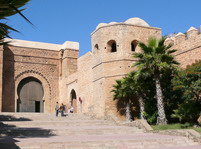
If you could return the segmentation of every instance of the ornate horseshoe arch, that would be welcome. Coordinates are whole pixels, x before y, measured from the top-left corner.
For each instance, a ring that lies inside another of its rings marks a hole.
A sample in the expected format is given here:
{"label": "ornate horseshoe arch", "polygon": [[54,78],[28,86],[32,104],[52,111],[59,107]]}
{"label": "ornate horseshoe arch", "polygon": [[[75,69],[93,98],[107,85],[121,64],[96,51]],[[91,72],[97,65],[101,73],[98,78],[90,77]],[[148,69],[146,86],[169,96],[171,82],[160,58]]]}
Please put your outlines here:
{"label": "ornate horseshoe arch", "polygon": [[16,113],[17,111],[17,98],[18,100],[17,88],[20,82],[24,79],[29,77],[33,77],[39,80],[39,82],[40,80],[44,89],[44,94],[43,98],[44,104],[44,112],[46,113],[51,111],[51,86],[48,80],[42,73],[32,70],[27,70],[23,72],[22,72],[15,77],[15,106],[16,104],[15,109]]}

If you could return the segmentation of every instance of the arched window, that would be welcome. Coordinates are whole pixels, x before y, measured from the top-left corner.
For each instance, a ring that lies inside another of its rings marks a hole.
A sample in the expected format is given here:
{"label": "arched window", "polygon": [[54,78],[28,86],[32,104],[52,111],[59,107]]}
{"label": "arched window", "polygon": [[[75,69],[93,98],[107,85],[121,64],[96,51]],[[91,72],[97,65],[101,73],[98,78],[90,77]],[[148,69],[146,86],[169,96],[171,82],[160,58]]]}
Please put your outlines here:
{"label": "arched window", "polygon": [[135,51],[137,46],[138,42],[139,41],[135,40],[131,42],[131,51]]}
{"label": "arched window", "polygon": [[99,50],[99,47],[97,43],[94,47],[94,50]]}
{"label": "arched window", "polygon": [[95,44],[93,52],[94,54],[98,53],[99,49],[99,48],[98,44]]}
{"label": "arched window", "polygon": [[115,41],[114,40],[110,40],[107,44],[107,48],[109,52],[117,52],[117,46]]}

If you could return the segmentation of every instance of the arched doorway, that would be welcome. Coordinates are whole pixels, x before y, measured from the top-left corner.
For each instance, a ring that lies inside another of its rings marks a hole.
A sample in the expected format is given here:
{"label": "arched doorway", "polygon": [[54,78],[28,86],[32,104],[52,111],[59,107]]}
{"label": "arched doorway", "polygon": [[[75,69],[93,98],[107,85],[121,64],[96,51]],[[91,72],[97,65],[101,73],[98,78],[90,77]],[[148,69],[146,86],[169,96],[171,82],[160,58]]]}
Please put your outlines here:
{"label": "arched doorway", "polygon": [[72,89],[70,94],[71,100],[71,105],[73,108],[73,112],[76,113],[77,113],[77,98],[76,93],[74,89]]}
{"label": "arched doorway", "polygon": [[24,79],[19,83],[19,84],[17,88],[18,99],[17,100],[17,112],[43,112],[44,110],[43,98],[44,94],[44,90],[41,82],[37,79],[33,77],[28,77]]}

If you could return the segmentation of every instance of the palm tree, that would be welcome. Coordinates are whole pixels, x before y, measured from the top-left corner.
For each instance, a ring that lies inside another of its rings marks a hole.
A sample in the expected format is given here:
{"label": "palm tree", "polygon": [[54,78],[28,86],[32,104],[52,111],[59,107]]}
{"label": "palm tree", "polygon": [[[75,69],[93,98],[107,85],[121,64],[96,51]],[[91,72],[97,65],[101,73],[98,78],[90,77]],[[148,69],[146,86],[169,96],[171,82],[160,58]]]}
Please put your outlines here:
{"label": "palm tree", "polygon": [[157,124],[166,124],[167,122],[166,116],[165,114],[163,98],[162,89],[160,79],[161,81],[162,72],[170,70],[176,67],[174,66],[180,64],[175,60],[173,55],[170,55],[176,51],[177,50],[171,49],[172,45],[167,45],[167,47],[164,43],[165,39],[163,38],[159,40],[155,38],[150,38],[147,45],[141,42],[140,41],[139,46],[142,50],[142,53],[134,53],[133,57],[138,59],[138,60],[134,65],[138,70],[140,73],[145,74],[153,75],[155,82],[156,91],[157,103],[158,113]]}
{"label": "palm tree", "polygon": [[131,83],[129,79],[130,78],[125,77],[119,80],[116,80],[116,84],[113,85],[114,90],[113,88],[112,92],[114,93],[113,95],[113,99],[115,100],[119,100],[123,101],[124,105],[126,105],[125,110],[126,117],[126,121],[131,121],[131,110],[130,112],[131,106],[131,100],[133,96],[133,92],[132,87],[130,84]]}
{"label": "palm tree", "polygon": [[115,88],[111,91],[114,93],[114,100],[118,99],[119,100],[123,100],[126,106],[126,120],[129,121],[131,120],[131,110],[130,112],[131,107],[131,103],[136,101],[132,100],[138,98],[139,105],[140,109],[140,119],[145,119],[144,116],[145,109],[144,106],[144,98],[143,87],[144,82],[142,81],[141,77],[138,72],[134,71],[133,71],[129,73],[127,73],[129,74],[125,77],[119,80],[116,80],[116,84],[112,86]]}
{"label": "palm tree", "polygon": [[27,21],[31,24],[33,24],[20,12],[26,9],[19,9],[23,6],[27,4],[30,0],[1,0],[0,3],[0,45],[5,44],[5,42],[3,42],[3,39],[6,38],[10,38],[9,34],[11,30],[12,31],[18,32],[17,30],[7,25],[5,21],[7,20],[7,17],[17,14],[19,14],[21,16]]}
{"label": "palm tree", "polygon": [[[134,82],[133,87],[134,85],[135,91],[134,89],[136,96],[137,94],[140,110],[140,119],[145,119],[144,115],[145,111],[145,102],[144,104],[145,100],[144,102],[145,92],[145,86],[147,86],[143,84],[145,84],[144,80],[143,80],[141,75],[143,74],[138,71],[134,71],[134,72],[129,73],[132,75]],[[144,78],[145,80],[145,75]]]}

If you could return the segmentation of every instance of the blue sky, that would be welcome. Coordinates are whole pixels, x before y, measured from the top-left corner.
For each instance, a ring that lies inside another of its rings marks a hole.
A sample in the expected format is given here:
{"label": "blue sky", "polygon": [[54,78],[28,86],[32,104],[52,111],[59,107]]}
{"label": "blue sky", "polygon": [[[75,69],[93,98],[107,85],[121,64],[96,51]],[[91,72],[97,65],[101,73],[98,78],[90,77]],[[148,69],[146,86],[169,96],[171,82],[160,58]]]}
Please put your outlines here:
{"label": "blue sky", "polygon": [[16,39],[44,42],[59,44],[62,44],[66,41],[75,41],[80,43],[80,56],[91,50],[91,39],[90,35],[95,29],[98,24],[102,22],[108,23],[113,21],[118,22],[123,22],[130,18],[134,17],[138,17],[144,20],[149,24],[154,27],[162,28],[163,35],[170,34],[176,32],[185,32],[192,26],[198,28],[201,24],[201,0],[33,0],[26,6],[27,10],[23,11],[23,13],[34,25],[34,27],[29,24],[25,21],[18,15],[13,16],[8,19],[8,24],[17,29],[22,33],[11,33],[11,36]]}

